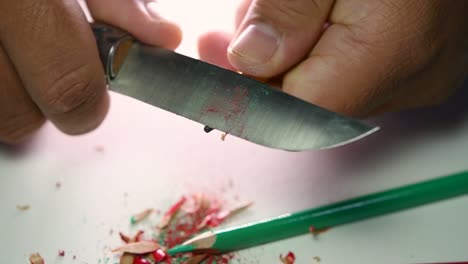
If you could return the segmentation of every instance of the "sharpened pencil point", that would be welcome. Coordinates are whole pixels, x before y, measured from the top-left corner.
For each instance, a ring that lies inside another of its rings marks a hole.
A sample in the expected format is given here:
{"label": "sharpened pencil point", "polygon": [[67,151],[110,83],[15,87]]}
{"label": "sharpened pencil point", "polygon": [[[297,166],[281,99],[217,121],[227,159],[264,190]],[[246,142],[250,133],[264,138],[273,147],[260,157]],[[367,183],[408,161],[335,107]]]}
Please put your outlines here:
{"label": "sharpened pencil point", "polygon": [[192,251],[196,249],[195,248],[193,245],[178,245],[172,248],[167,250],[167,253],[172,256],[176,255],[177,254],[183,253],[187,253]]}

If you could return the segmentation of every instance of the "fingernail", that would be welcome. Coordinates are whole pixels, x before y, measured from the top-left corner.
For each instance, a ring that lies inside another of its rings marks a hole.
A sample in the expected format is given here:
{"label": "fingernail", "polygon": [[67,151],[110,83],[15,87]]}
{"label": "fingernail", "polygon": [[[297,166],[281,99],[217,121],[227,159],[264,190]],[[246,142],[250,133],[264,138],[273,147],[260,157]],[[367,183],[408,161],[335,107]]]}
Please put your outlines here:
{"label": "fingernail", "polygon": [[263,64],[268,62],[275,54],[280,44],[281,38],[280,34],[270,26],[266,24],[253,24],[244,29],[244,30],[231,45],[228,51],[249,62],[257,64]]}

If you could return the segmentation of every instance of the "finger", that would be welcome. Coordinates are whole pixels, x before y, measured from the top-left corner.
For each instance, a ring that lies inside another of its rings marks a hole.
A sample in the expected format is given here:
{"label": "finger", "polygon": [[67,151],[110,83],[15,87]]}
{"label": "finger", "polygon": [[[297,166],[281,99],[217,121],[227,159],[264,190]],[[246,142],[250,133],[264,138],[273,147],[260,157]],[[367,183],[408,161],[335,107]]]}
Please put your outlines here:
{"label": "finger", "polygon": [[231,34],[220,32],[212,32],[202,35],[198,40],[198,49],[199,55],[201,59],[207,62],[230,70],[234,70],[234,69],[227,59],[227,49],[232,36]]}
{"label": "finger", "polygon": [[235,28],[238,29],[244,19],[245,16],[253,0],[242,0],[238,7],[236,11],[235,18]]}
{"label": "finger", "polygon": [[90,12],[94,19],[117,26],[129,32],[139,40],[148,44],[167,48],[174,49],[180,44],[182,37],[181,29],[175,24],[165,19],[158,14],[158,5],[156,1],[142,0],[87,0]]}
{"label": "finger", "polygon": [[234,38],[229,47],[228,58],[232,65],[240,71],[250,75],[261,77],[271,77],[281,73],[300,61],[310,50],[315,43],[322,30],[328,14],[333,2],[332,0],[317,0],[313,1],[303,0],[288,1],[266,0],[253,0]]}
{"label": "finger", "polygon": [[[438,64],[438,60],[440,47],[444,45],[444,41],[439,41],[430,30],[420,30],[426,28],[429,23],[427,17],[414,19],[421,7],[417,8],[412,5],[430,4],[434,2],[422,1],[400,1],[401,6],[388,5],[381,2],[372,2],[368,5],[362,6],[359,1],[337,1],[330,17],[330,25],[324,32],[320,39],[307,58],[288,73],[285,77],[282,88],[287,92],[311,102],[337,112],[358,117],[367,116],[379,107],[395,99],[401,94],[408,95],[408,88],[420,86],[425,88],[439,86],[430,83],[432,78],[422,78],[429,73],[436,74],[440,69],[434,71],[433,66]],[[412,13],[400,13],[399,9],[412,10]],[[401,105],[409,105],[409,100]],[[430,94],[423,90],[422,94]],[[427,40],[431,40],[429,45]]]}
{"label": "finger", "polygon": [[0,47],[0,125],[0,142],[11,144],[20,143],[26,139],[44,123],[44,118],[41,112],[29,97],[8,57],[1,46]]}
{"label": "finger", "polygon": [[283,84],[284,91],[328,109],[345,114],[355,116],[362,116],[367,114],[377,105],[381,104],[386,96],[392,96],[382,94],[385,90],[379,87],[385,77],[385,68],[382,63],[386,60],[385,51],[375,50],[375,47],[369,47],[366,43],[366,38],[344,25],[332,24],[324,33],[319,41],[310,54],[308,58],[291,70],[285,77]]}
{"label": "finger", "polygon": [[0,40],[18,72],[23,84],[31,97],[47,118],[51,119],[54,124],[63,131],[72,134],[84,133],[97,127],[105,117],[108,107],[108,97],[106,89],[104,75],[93,35],[88,23],[76,1],[50,0],[40,0],[34,1],[18,0],[16,1],[0,1],[0,16],[3,20],[0,24]]}

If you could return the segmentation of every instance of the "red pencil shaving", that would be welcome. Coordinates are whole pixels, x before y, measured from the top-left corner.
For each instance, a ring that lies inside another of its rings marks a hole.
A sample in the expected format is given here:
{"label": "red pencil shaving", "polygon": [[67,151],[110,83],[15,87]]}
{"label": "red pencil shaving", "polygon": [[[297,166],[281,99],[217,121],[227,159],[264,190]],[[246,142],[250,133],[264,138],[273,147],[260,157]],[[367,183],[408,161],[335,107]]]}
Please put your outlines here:
{"label": "red pencil shaving", "polygon": [[[120,264],[147,264],[164,263],[168,264],[172,263],[195,264],[203,263],[210,264],[227,264],[234,258],[234,254],[212,255],[198,255],[184,254],[181,256],[173,257],[169,256],[165,250],[175,246],[200,233],[205,228],[218,226],[228,218],[238,213],[252,205],[251,202],[229,209],[223,208],[223,201],[219,197],[206,195],[201,193],[194,194],[182,197],[171,206],[163,215],[162,219],[158,225],[157,233],[153,234],[154,241],[147,241],[142,238],[143,231],[140,230],[134,237],[119,233],[120,237],[125,244],[113,250],[113,252],[123,253],[120,260]],[[182,256],[185,260],[175,259]]]}
{"label": "red pencil shaving", "polygon": [[325,232],[329,230],[331,228],[327,227],[329,228],[316,229],[314,226],[310,226],[309,228],[309,232],[310,232],[315,236],[316,236]]}
{"label": "red pencil shaving", "polygon": [[153,264],[150,261],[141,257],[136,257],[134,260],[133,264]]}
{"label": "red pencil shaving", "polygon": [[112,250],[112,252],[132,253],[133,254],[144,254],[153,252],[161,248],[161,246],[157,243],[153,241],[140,241],[138,242],[128,243]]}
{"label": "red pencil shaving", "polygon": [[175,216],[186,201],[186,197],[184,195],[183,197],[179,199],[176,203],[172,205],[168,211],[164,214],[162,219],[158,225],[157,227],[161,229],[163,229],[167,227]]}
{"label": "red pencil shaving", "polygon": [[287,264],[294,264],[295,262],[295,258],[296,260],[294,253],[292,252],[288,252],[288,253],[284,258],[281,254],[280,257],[280,261],[281,259],[282,263]]}
{"label": "red pencil shaving", "polygon": [[251,206],[254,202],[249,202],[245,204],[230,210],[221,210],[223,211],[218,210],[211,213],[206,216],[197,228],[202,229],[208,226],[209,227],[216,227],[218,226],[228,218],[233,216],[238,213],[246,209]]}
{"label": "red pencil shaving", "polygon": [[154,209],[150,208],[151,209],[147,209],[139,213],[138,213],[131,217],[131,224],[134,225],[144,220],[150,216],[154,211]]}
{"label": "red pencil shaving", "polygon": [[44,260],[40,254],[38,253],[34,253],[30,255],[29,260],[31,264],[45,264]]}
{"label": "red pencil shaving", "polygon": [[60,257],[64,257],[65,255],[65,251],[64,250],[60,250],[59,249],[58,254]]}

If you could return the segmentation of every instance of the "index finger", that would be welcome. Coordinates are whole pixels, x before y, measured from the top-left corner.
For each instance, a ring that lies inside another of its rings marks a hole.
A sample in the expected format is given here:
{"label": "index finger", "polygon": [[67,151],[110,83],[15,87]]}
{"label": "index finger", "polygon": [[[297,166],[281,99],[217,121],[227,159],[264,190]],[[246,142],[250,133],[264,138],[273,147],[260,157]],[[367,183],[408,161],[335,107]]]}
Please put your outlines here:
{"label": "index finger", "polygon": [[86,132],[96,127],[102,120],[107,112],[108,100],[104,75],[93,35],[89,25],[78,3],[74,0],[40,0],[30,1],[26,0],[6,1],[0,0],[0,41],[7,52],[29,94],[42,111],[58,128],[67,133],[76,134]]}

